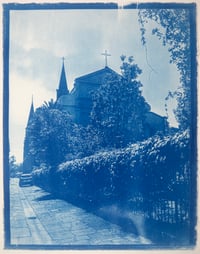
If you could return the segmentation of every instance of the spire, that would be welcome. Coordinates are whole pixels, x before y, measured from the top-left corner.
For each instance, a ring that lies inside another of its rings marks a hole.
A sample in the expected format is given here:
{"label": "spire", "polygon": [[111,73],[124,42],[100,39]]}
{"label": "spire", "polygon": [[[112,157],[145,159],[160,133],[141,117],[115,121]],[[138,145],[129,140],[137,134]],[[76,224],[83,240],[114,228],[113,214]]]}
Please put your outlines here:
{"label": "spire", "polygon": [[63,56],[62,61],[63,59],[61,74],[60,79],[59,86],[57,90],[57,101],[60,96],[69,94],[69,90],[68,89],[66,77],[65,70],[64,62],[65,58]]}
{"label": "spire", "polygon": [[33,101],[33,97],[32,95],[32,100],[30,109],[29,114],[27,125],[28,126],[29,125],[31,120],[32,120],[34,113],[34,108]]}
{"label": "spire", "polygon": [[32,118],[33,120],[34,112],[33,97],[32,95],[32,100],[30,109],[29,113],[28,120],[26,128],[24,143],[23,154],[23,172],[26,173],[30,173],[32,171],[33,161],[33,157],[30,153],[31,135],[31,129],[30,129]]}

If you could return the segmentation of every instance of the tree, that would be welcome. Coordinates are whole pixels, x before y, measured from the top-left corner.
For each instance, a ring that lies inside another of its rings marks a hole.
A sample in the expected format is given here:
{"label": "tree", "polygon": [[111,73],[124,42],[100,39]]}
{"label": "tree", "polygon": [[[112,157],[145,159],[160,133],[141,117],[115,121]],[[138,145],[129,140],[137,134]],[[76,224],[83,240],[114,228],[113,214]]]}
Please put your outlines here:
{"label": "tree", "polygon": [[75,135],[72,137],[73,141],[71,144],[69,152],[66,157],[66,160],[80,159],[85,157],[88,156],[92,155],[96,152],[101,149],[101,144],[97,131],[89,125],[89,126],[84,127],[84,126],[77,125],[75,126],[76,130],[74,133]]}
{"label": "tree", "polygon": [[13,155],[9,157],[9,167],[10,177],[16,177],[18,173],[22,173],[22,165],[21,163],[17,163],[16,160],[15,156]]}
{"label": "tree", "polygon": [[[146,30],[145,26],[150,20],[154,22],[155,26],[152,30],[152,34],[156,35],[162,42],[163,45],[168,47],[168,50],[171,58],[170,62],[176,64],[177,68],[180,73],[180,85],[176,91],[170,92],[170,96],[176,97],[177,101],[177,107],[175,110],[175,115],[177,120],[179,124],[180,129],[186,129],[190,125],[191,121],[191,55],[191,48],[196,47],[190,43],[192,43],[191,38],[192,34],[191,29],[192,26],[191,21],[192,13],[190,9],[182,8],[177,8],[173,9],[139,9],[139,22],[141,26],[142,43],[145,45],[147,42],[145,35]],[[165,97],[168,98],[169,96]]]}
{"label": "tree", "polygon": [[75,125],[67,112],[64,112],[58,109],[57,108],[55,103],[53,107],[52,100],[48,103],[44,103],[42,107],[38,108],[35,113],[31,125],[29,126],[30,140],[30,152],[34,160],[34,166],[40,166],[41,164],[45,164],[52,167],[55,167],[59,164],[64,161],[67,154],[71,148],[73,140],[74,133],[76,130]]}
{"label": "tree", "polygon": [[140,81],[137,80],[138,76],[142,72],[134,61],[133,57],[129,57],[127,62],[126,60],[126,56],[121,56],[122,64],[121,68],[122,76],[115,77],[111,75],[107,77],[105,83],[100,86],[98,90],[93,93],[93,107],[91,113],[91,123],[98,133],[101,138],[103,147],[115,147],[117,148],[126,146],[128,143],[143,139],[144,133],[144,126],[145,114],[150,110],[150,106],[147,103],[142,95],[141,89],[142,85]]}

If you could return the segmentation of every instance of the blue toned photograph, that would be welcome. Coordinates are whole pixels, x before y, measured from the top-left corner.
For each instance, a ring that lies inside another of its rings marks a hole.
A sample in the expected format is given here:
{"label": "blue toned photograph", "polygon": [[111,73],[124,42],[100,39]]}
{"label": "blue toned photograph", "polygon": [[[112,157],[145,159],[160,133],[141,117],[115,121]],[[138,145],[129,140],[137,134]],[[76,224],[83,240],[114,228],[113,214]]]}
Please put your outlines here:
{"label": "blue toned photograph", "polygon": [[4,203],[4,212],[5,248],[10,249],[88,250],[181,249],[191,249],[196,246],[197,200],[197,98],[196,3],[147,3],[124,5],[96,3],[65,3],[27,4],[13,3],[3,5],[3,65],[4,85],[3,89]]}

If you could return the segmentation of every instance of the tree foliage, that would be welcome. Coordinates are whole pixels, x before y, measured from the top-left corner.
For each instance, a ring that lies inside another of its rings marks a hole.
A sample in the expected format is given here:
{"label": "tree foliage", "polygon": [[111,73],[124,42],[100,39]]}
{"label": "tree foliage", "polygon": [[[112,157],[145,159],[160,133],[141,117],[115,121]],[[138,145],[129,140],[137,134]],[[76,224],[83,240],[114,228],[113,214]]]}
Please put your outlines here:
{"label": "tree foliage", "polygon": [[75,126],[70,117],[68,113],[63,112],[56,108],[56,105],[53,106],[52,102],[48,103],[44,103],[42,107],[38,108],[35,113],[30,126],[29,125],[30,141],[30,152],[34,159],[34,165],[37,166],[41,165],[42,163],[47,165],[56,166],[60,163],[64,161],[66,155],[69,151],[72,143],[73,132],[76,131]]}
{"label": "tree foliage", "polygon": [[29,138],[28,143],[28,151],[29,155],[32,159],[32,167],[42,168],[46,170],[48,168],[54,168],[64,161],[71,160],[84,157],[92,154],[99,148],[99,144],[98,137],[95,131],[90,127],[83,127],[78,125],[74,123],[70,115],[66,112],[60,109],[59,105],[57,105],[52,99],[48,102],[44,102],[44,104],[35,111],[34,116],[30,123],[28,127]]}
{"label": "tree foliage", "polygon": [[134,62],[133,57],[129,57],[127,62],[125,56],[121,56],[122,64],[121,69],[122,75],[117,77],[112,75],[107,77],[107,79],[93,95],[93,106],[91,114],[91,121],[92,125],[97,131],[101,139],[103,147],[122,147],[126,145],[130,142],[134,142],[143,138],[144,134],[144,126],[145,114],[150,110],[150,106],[147,103],[142,95],[141,89],[142,85],[140,81],[137,78],[142,71],[140,69]]}
{"label": "tree foliage", "polygon": [[181,129],[186,129],[190,125],[191,115],[191,52],[191,37],[190,10],[177,8],[175,9],[140,9],[139,14],[139,22],[141,26],[141,40],[144,45],[148,42],[145,36],[146,30],[146,25],[150,20],[154,22],[155,26],[152,30],[152,34],[156,35],[162,42],[163,45],[168,47],[168,50],[170,54],[170,62],[176,64],[178,70],[180,74],[180,85],[176,91],[170,92],[177,100],[177,109],[175,110],[175,114],[178,122]]}
{"label": "tree foliage", "polygon": [[71,153],[68,153],[66,157],[67,160],[80,159],[84,157],[89,156],[101,149],[101,146],[100,139],[97,132],[92,126],[88,126],[84,127],[85,126],[76,125],[76,132],[73,134],[75,135],[73,138],[73,143],[71,147]]}
{"label": "tree foliage", "polygon": [[18,176],[18,174],[22,173],[22,165],[21,163],[17,163],[16,160],[15,155],[14,157],[13,155],[9,157],[9,169],[10,177],[14,177]]}

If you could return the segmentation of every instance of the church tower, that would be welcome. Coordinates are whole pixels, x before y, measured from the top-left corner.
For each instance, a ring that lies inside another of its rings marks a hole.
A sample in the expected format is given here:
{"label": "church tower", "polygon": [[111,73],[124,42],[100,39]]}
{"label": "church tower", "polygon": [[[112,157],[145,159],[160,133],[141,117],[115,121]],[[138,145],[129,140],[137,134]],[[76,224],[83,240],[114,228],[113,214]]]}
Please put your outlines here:
{"label": "church tower", "polygon": [[68,89],[66,76],[65,72],[64,59],[63,57],[63,61],[61,73],[59,85],[57,91],[57,100],[63,95],[67,95],[69,94],[69,90]]}
{"label": "church tower", "polygon": [[26,128],[24,143],[23,160],[23,172],[26,173],[30,173],[32,170],[33,159],[31,154],[30,153],[30,141],[31,143],[30,134],[30,127],[32,120],[34,116],[34,111],[33,98],[32,101],[29,113],[28,120]]}
{"label": "church tower", "polygon": [[34,115],[34,110],[33,99],[32,97],[31,107],[30,108],[28,120],[27,124],[27,128],[30,124],[31,120],[32,120]]}

